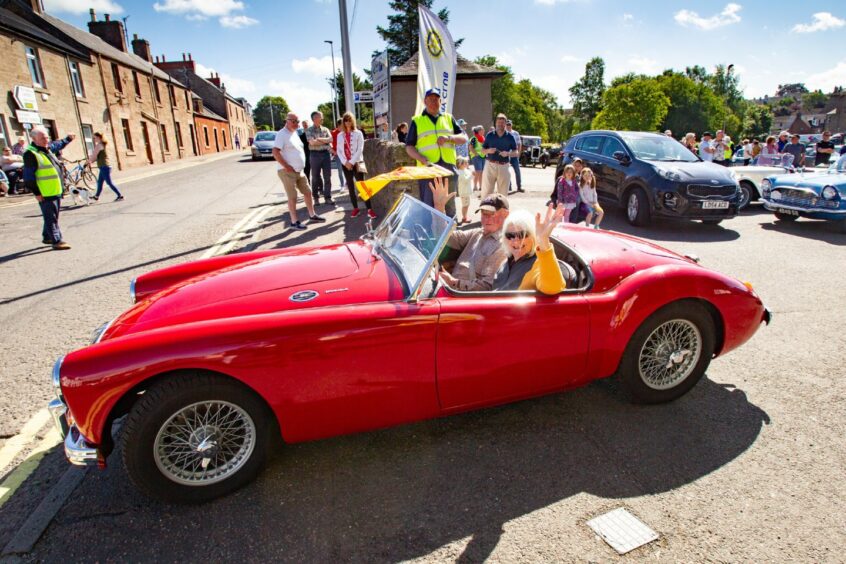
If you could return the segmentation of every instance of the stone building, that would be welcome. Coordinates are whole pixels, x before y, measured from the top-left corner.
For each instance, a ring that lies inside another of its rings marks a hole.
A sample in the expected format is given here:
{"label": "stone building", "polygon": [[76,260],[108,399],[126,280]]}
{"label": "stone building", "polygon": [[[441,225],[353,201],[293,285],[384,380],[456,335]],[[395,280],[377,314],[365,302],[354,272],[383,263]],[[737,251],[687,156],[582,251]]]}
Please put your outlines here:
{"label": "stone building", "polygon": [[[492,107],[491,92],[492,81],[506,74],[495,68],[482,66],[458,55],[456,70],[457,77],[452,112],[456,119],[463,118],[470,126],[483,125],[486,129],[493,125],[495,109]],[[416,108],[417,94],[418,56],[416,52],[407,62],[391,71],[391,123],[393,128],[402,122],[410,122]]]}
{"label": "stone building", "polygon": [[[158,68],[184,83],[190,90],[202,99],[203,118],[195,117],[198,135],[203,134],[199,119],[203,119],[203,127],[213,128],[219,138],[217,143],[206,144],[204,137],[199,140],[199,146],[206,146],[207,151],[228,150],[234,147],[233,141],[236,133],[244,147],[247,139],[254,136],[254,127],[251,116],[242,102],[227,93],[225,85],[216,73],[206,79],[196,73],[196,64],[190,53],[182,55],[182,60],[166,61],[164,57],[156,58],[155,63]],[[218,117],[226,121],[229,127],[220,127],[216,122]]]}
{"label": "stone building", "polygon": [[229,135],[230,127],[229,122],[223,117],[205,107],[203,99],[197,95],[194,95],[194,120],[198,142],[199,154],[205,154],[219,152],[232,149],[234,145],[234,138]]}

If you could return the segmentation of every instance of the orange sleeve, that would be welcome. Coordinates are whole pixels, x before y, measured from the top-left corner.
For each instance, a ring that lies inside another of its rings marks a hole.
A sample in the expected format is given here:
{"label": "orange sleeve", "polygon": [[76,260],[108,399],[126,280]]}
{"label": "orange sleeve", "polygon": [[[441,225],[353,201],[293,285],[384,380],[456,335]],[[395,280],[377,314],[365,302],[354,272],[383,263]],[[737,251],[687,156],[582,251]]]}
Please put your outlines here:
{"label": "orange sleeve", "polygon": [[536,250],[537,259],[531,269],[524,277],[521,283],[520,290],[536,290],[547,295],[554,295],[566,290],[566,284],[557,261],[555,257],[554,248],[550,247],[547,251]]}

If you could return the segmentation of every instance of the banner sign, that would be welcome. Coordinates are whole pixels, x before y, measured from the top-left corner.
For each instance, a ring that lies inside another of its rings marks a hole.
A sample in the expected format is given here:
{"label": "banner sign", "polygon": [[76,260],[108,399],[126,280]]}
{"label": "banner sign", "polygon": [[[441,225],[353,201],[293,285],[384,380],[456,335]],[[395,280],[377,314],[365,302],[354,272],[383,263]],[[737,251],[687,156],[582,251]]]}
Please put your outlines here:
{"label": "banner sign", "polygon": [[412,166],[403,166],[389,172],[377,175],[366,180],[356,182],[356,186],[359,195],[363,200],[368,200],[374,196],[381,190],[390,183],[394,181],[407,180],[418,180],[429,179],[439,177],[450,177],[454,175],[452,171],[437,165],[424,166],[426,167]]}
{"label": "banner sign", "polygon": [[371,78],[373,85],[374,123],[380,139],[384,141],[389,141],[391,137],[390,110],[390,71],[387,51],[384,51],[374,56],[371,63]]}
{"label": "banner sign", "polygon": [[34,88],[18,85],[14,87],[13,97],[14,99],[21,110],[32,111],[38,111],[38,107]]}
{"label": "banner sign", "polygon": [[354,93],[354,103],[372,103],[374,98],[374,91],[358,91]]}
{"label": "banner sign", "polygon": [[19,123],[26,124],[42,124],[42,119],[37,111],[15,110],[16,114],[16,118]]}
{"label": "banner sign", "polygon": [[441,92],[441,112],[452,113],[453,101],[456,78],[456,54],[454,42],[448,30],[442,21],[421,3],[418,7],[420,24],[418,54],[417,103],[415,115],[422,113],[424,93],[429,89],[434,88]]}

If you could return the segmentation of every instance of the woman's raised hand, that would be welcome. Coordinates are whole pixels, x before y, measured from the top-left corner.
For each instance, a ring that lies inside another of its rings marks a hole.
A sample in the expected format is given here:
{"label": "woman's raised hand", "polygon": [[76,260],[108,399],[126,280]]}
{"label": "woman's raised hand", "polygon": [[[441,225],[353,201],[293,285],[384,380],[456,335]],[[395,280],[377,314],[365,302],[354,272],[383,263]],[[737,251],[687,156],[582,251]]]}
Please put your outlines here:
{"label": "woman's raised hand", "polygon": [[551,202],[548,206],[543,220],[539,211],[536,215],[535,222],[535,228],[538,248],[543,251],[550,249],[550,242],[549,238],[551,233],[564,215],[565,209],[563,204],[559,204],[556,208]]}

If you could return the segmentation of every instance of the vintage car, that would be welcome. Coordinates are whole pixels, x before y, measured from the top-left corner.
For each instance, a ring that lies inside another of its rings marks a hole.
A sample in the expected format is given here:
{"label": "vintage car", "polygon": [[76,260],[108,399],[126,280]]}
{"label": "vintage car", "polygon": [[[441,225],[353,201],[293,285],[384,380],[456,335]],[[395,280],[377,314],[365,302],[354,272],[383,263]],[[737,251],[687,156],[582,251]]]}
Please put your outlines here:
{"label": "vintage car", "polygon": [[764,178],[797,172],[792,165],[792,155],[784,155],[789,158],[783,160],[781,166],[754,165],[732,167],[731,170],[735,175],[739,183],[741,194],[741,198],[738,205],[739,209],[743,209],[751,203],[757,202],[761,196],[761,185]]}
{"label": "vintage car", "polygon": [[833,221],[838,222],[840,232],[846,233],[846,154],[834,162],[824,171],[814,171],[791,175],[771,176],[762,181],[762,199],[767,210],[773,211],[777,219],[787,222],[794,221],[800,217]]}
{"label": "vintage car", "polygon": [[[49,407],[64,437],[65,455],[75,464],[105,465],[117,434],[124,465],[132,482],[147,495],[172,501],[199,502],[223,495],[249,482],[259,472],[272,445],[313,440],[453,414],[574,388],[616,374],[633,400],[652,404],[681,397],[697,383],[713,359],[741,346],[771,317],[750,285],[701,266],[694,260],[631,236],[573,226],[558,228],[552,243],[569,287],[557,296],[530,292],[456,292],[438,283],[439,260],[455,221],[405,194],[377,228],[355,242],[228,255],[165,268],[138,277],[131,285],[134,306],[93,333],[91,344],[57,360],[51,376],[58,396]],[[112,433],[115,421],[126,416],[118,433]]]}
{"label": "vintage car", "polygon": [[536,136],[521,135],[521,140],[523,148],[520,158],[520,165],[525,167],[530,165],[533,167],[539,163],[544,169],[549,164],[550,158],[549,152],[545,150],[542,146],[540,137]]}

